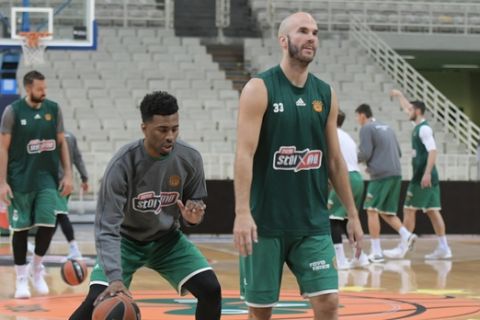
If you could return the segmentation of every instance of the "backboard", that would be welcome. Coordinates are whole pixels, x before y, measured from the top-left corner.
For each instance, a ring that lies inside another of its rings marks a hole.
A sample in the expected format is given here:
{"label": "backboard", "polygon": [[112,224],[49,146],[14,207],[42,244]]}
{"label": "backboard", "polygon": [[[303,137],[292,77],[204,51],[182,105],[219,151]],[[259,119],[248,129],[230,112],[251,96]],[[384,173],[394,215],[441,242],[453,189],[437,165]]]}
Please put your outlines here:
{"label": "backboard", "polygon": [[8,48],[15,47],[20,48],[22,43],[22,36],[18,33],[25,32],[47,32],[53,34],[49,37],[43,39],[49,49],[96,49],[96,37],[97,33],[95,19],[95,0],[8,0],[0,2],[0,17],[1,21],[0,34],[0,48]]}

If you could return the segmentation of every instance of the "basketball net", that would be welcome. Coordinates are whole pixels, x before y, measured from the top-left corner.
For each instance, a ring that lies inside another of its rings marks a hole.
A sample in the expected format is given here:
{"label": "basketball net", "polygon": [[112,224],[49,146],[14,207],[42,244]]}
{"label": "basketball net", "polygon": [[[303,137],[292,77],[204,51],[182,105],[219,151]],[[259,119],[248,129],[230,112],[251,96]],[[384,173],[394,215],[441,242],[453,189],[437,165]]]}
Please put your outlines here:
{"label": "basketball net", "polygon": [[47,37],[51,35],[51,33],[45,32],[20,32],[19,35],[23,37],[22,40],[22,48],[25,64],[27,66],[43,64],[45,62],[44,57],[44,53],[47,46],[43,38]]}

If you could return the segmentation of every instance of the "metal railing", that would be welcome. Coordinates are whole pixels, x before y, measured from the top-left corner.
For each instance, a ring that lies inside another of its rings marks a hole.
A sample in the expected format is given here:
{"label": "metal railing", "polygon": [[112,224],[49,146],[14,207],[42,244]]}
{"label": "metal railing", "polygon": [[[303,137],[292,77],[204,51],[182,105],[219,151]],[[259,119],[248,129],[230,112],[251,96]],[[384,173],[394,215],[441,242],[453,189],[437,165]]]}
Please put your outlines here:
{"label": "metal railing", "polygon": [[480,34],[480,3],[476,2],[459,1],[454,3],[427,1],[396,1],[388,0],[384,1],[374,0],[300,0],[293,1],[288,0],[250,0],[253,9],[258,12],[265,10],[260,22],[274,31],[283,18],[295,11],[308,11],[315,17],[320,29],[331,31],[347,31],[349,27],[349,17],[353,14],[357,16],[374,31],[384,31],[400,33],[447,33]]}
{"label": "metal railing", "polygon": [[470,154],[475,154],[480,136],[480,128],[474,123],[456,106],[390,47],[362,21],[357,17],[351,17],[350,34],[368,53],[393,79],[397,83],[402,86],[404,91],[413,98],[422,100],[426,103],[427,109],[432,113],[432,118],[442,124],[445,129],[452,133],[457,140],[465,145]]}
{"label": "metal railing", "polygon": [[159,1],[153,0],[149,3],[141,3],[136,0],[122,0],[113,2],[97,0],[96,3],[96,14],[95,14],[97,22],[102,25],[123,26],[162,26],[170,29],[174,27],[174,4],[173,0],[165,0]]}

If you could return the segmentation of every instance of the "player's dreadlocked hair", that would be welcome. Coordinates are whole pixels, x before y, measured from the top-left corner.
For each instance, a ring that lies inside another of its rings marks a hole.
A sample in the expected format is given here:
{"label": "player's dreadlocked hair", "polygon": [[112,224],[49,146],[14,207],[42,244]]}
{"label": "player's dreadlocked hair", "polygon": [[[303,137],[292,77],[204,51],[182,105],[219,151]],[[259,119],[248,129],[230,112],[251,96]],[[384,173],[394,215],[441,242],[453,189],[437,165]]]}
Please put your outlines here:
{"label": "player's dreadlocked hair", "polygon": [[141,114],[143,123],[152,120],[154,115],[160,115],[165,116],[175,114],[178,110],[178,106],[176,98],[168,93],[164,91],[157,91],[146,95],[143,99],[140,105]]}

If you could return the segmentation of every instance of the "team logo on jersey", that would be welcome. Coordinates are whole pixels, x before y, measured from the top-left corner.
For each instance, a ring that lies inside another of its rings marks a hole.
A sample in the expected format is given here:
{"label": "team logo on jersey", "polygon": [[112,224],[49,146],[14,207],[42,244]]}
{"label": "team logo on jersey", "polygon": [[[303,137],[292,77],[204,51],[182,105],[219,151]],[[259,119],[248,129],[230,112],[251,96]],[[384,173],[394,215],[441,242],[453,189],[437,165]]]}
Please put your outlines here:
{"label": "team logo on jersey", "polygon": [[162,207],[166,207],[171,206],[176,204],[176,202],[180,195],[178,192],[162,192],[158,196],[154,191],[150,191],[139,194],[133,200],[133,210],[144,213],[151,212],[158,215],[162,211]]}
{"label": "team logo on jersey", "polygon": [[52,115],[48,113],[44,115],[44,117],[46,121],[51,121],[52,119]]}
{"label": "team logo on jersey", "polygon": [[31,140],[27,145],[27,152],[30,154],[36,154],[48,151],[54,151],[56,148],[56,142],[54,139],[44,140],[34,139],[36,140]]}
{"label": "team logo on jersey", "polygon": [[322,101],[318,100],[314,100],[312,103],[313,109],[317,112],[322,112],[323,110],[323,105]]}
{"label": "team logo on jersey", "polygon": [[178,187],[180,184],[181,178],[177,175],[172,175],[171,177],[170,175],[169,181],[169,185],[172,187]]}
{"label": "team logo on jersey", "polygon": [[296,172],[304,170],[318,169],[321,165],[322,155],[322,150],[314,150],[306,149],[299,151],[297,151],[295,146],[283,146],[274,154],[273,165],[274,169],[279,170],[292,170]]}

